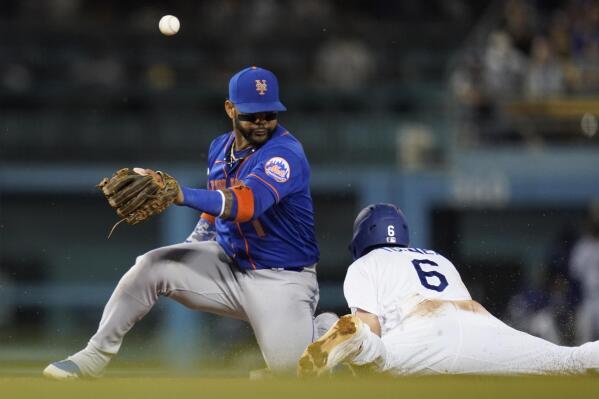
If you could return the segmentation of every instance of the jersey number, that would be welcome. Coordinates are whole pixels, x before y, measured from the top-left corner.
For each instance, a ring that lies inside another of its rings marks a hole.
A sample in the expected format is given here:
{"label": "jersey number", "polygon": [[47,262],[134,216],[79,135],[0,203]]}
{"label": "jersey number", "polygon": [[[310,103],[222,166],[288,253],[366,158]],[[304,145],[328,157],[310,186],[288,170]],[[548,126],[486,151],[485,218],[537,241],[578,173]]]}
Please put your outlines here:
{"label": "jersey number", "polygon": [[421,283],[425,288],[436,291],[441,292],[448,286],[448,281],[444,275],[436,271],[426,271],[422,269],[421,265],[429,265],[438,267],[438,264],[430,260],[425,259],[421,260],[414,259],[412,263],[417,273]]}

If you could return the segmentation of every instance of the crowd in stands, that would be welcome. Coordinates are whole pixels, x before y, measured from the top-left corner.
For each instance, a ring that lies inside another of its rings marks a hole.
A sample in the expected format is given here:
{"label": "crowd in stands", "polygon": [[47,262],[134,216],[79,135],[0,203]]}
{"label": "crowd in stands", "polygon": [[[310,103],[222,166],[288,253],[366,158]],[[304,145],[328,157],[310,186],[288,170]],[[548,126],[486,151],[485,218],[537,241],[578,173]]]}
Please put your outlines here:
{"label": "crowd in stands", "polygon": [[[7,26],[16,29],[16,41],[4,41],[0,45],[9,62],[0,66],[0,89],[25,92],[49,81],[61,79],[63,84],[108,89],[130,85],[135,82],[142,86],[166,89],[180,85],[202,85],[216,90],[231,73],[251,60],[276,70],[282,79],[293,78],[305,85],[317,82],[322,87],[352,92],[373,83],[402,79],[402,64],[411,59],[402,57],[410,44],[445,46],[451,38],[450,47],[459,41],[483,6],[468,6],[466,1],[432,1],[424,5],[412,2],[362,1],[276,0],[248,0],[172,1],[167,7],[160,1],[128,1],[56,0],[44,2],[8,0],[2,14]],[[181,32],[173,38],[162,38],[157,29],[157,20],[166,13],[177,14],[182,22]],[[167,79],[157,82],[156,67],[169,70]],[[432,30],[426,28],[431,22],[455,28]],[[441,35],[446,30],[457,32],[456,38],[449,34]],[[413,28],[420,30],[411,36]]]}
{"label": "crowd in stands", "polygon": [[574,96],[596,96],[599,92],[599,2],[591,0],[552,1],[510,0],[502,3],[502,22],[486,33],[466,51],[452,75],[451,84],[454,94],[462,105],[467,129],[474,130],[472,139],[482,136],[491,139],[501,136],[505,140],[514,134],[505,123],[499,104],[513,100],[538,101]]}
{"label": "crowd in stands", "polygon": [[[330,137],[336,134],[326,123],[316,123],[314,118],[338,116],[348,123],[355,117],[367,118],[371,112],[381,112],[388,118],[406,119],[404,114],[422,112],[437,120],[434,114],[443,108],[443,101],[430,97],[427,91],[444,90],[446,62],[462,41],[486,5],[464,0],[416,2],[342,0],[216,0],[196,1],[174,0],[167,3],[156,0],[54,0],[48,1],[6,0],[0,18],[0,51],[4,56],[0,69],[0,107],[4,123],[0,146],[7,149],[5,157],[23,156],[38,160],[51,160],[86,153],[93,158],[96,149],[118,141],[123,154],[130,154],[134,137],[152,137],[145,143],[167,142],[178,150],[173,152],[148,148],[140,153],[152,158],[196,159],[197,153],[189,150],[197,147],[173,140],[173,131],[187,132],[196,130],[195,117],[213,127],[223,122],[222,103],[230,75],[244,66],[255,64],[274,70],[280,80],[285,103],[294,111],[289,116],[314,121],[309,130],[318,138],[325,129]],[[161,35],[156,24],[163,14],[177,15],[181,22],[181,31],[171,38]],[[390,126],[388,134],[379,138],[384,157],[378,152],[375,162],[395,161],[394,150],[388,144],[388,138],[394,134],[396,126]],[[329,161],[329,152],[321,142],[311,148],[317,161],[320,154]],[[346,144],[364,153],[351,139]]]}

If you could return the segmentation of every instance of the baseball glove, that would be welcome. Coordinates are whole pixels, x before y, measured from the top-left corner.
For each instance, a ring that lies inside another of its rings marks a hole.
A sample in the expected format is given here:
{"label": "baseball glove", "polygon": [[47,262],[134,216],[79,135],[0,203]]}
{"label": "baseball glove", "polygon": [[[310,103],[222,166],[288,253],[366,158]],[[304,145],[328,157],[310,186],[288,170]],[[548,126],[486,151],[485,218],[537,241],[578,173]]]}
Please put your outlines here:
{"label": "baseball glove", "polygon": [[119,170],[110,178],[103,178],[95,187],[101,189],[109,204],[121,219],[112,229],[109,236],[117,225],[124,221],[132,225],[139,223],[163,211],[175,201],[179,192],[179,184],[175,179],[166,173],[140,170],[143,173],[137,173],[136,169],[123,168]]}

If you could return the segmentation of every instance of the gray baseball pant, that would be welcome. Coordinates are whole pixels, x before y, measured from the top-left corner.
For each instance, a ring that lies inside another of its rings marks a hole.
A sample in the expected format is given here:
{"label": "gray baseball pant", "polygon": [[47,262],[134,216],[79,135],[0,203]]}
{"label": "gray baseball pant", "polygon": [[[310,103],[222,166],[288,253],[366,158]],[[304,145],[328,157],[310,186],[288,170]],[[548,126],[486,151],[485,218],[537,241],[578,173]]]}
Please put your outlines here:
{"label": "gray baseball pant", "polygon": [[109,354],[117,354],[126,333],[151,309],[160,295],[169,297],[192,309],[244,320],[250,323],[268,367],[274,371],[293,371],[303,351],[314,338],[313,316],[319,297],[315,266],[304,268],[302,272],[270,269],[240,271],[216,241],[205,241],[173,245],[156,249],[138,257],[134,266],[122,277],[105,307],[97,332],[89,342],[98,349]]}

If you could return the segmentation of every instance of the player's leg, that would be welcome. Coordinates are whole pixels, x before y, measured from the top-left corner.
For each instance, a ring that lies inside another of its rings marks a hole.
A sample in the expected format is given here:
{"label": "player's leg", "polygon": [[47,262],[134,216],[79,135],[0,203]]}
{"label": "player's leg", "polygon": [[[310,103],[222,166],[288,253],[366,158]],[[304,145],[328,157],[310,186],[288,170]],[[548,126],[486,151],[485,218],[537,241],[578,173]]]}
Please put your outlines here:
{"label": "player's leg", "polygon": [[318,301],[318,287],[314,267],[305,269],[301,272],[289,271],[259,270],[240,273],[240,283],[243,293],[243,305],[269,370],[279,373],[294,373],[298,359],[307,345],[311,343],[315,334],[313,319],[314,311]]}
{"label": "player's leg", "polygon": [[[339,316],[332,312],[323,312],[314,317],[313,323],[315,328],[313,329],[314,335],[311,339],[315,340],[323,336],[339,320]],[[249,379],[256,380],[268,378],[272,377],[272,372],[267,368],[262,369],[250,371]]]}
{"label": "player's leg", "polygon": [[230,266],[228,257],[214,240],[200,243],[180,244],[153,250],[137,258],[135,265],[122,277],[105,307],[97,332],[90,340],[87,347],[64,361],[54,363],[43,370],[46,376],[61,379],[83,376],[95,377],[101,374],[113,355],[117,353],[125,335],[153,306],[160,295],[170,297],[194,309],[245,319],[237,298],[237,283]]}
{"label": "player's leg", "polygon": [[595,342],[586,344],[579,347],[564,347],[520,331],[513,329],[491,315],[482,315],[458,310],[456,322],[460,326],[454,330],[460,332],[454,336],[462,343],[451,362],[440,363],[439,367],[446,368],[448,373],[505,374],[572,374],[583,373],[590,369],[595,369],[599,367],[599,343]]}
{"label": "player's leg", "polygon": [[387,352],[385,371],[400,375],[421,374],[497,374],[501,375],[528,374],[571,374],[584,372],[588,369],[599,367],[599,344],[593,343],[573,348],[560,346],[510,327],[488,313],[481,307],[474,306],[469,310],[455,306],[450,302],[426,314],[415,313],[405,318],[399,326],[386,334],[383,339]]}
{"label": "player's leg", "polygon": [[331,370],[340,364],[345,362],[360,366],[367,364],[372,364],[379,369],[383,369],[386,359],[386,350],[380,337],[370,331],[370,328],[357,317],[352,315],[344,315],[325,334],[316,341],[308,346],[301,356],[297,369],[299,376],[317,376]]}

